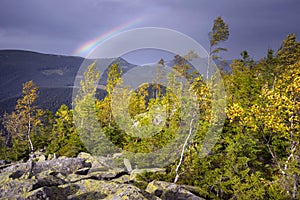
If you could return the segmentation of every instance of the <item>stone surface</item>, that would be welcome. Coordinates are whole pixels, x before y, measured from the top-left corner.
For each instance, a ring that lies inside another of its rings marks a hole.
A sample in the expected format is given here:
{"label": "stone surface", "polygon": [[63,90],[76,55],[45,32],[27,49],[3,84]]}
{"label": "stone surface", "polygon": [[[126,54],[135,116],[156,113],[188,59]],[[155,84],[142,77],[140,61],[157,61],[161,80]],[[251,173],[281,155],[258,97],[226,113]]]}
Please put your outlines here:
{"label": "stone surface", "polygon": [[81,158],[87,160],[85,161],[91,163],[92,166],[90,170],[93,171],[104,171],[113,168],[113,167],[110,162],[109,159],[106,158],[101,156],[93,156],[88,153],[82,152],[77,156],[77,158]]}
{"label": "stone surface", "polygon": [[132,171],[132,167],[130,161],[126,158],[124,158],[124,164],[126,168],[129,173]]}
{"label": "stone surface", "polygon": [[0,166],[8,164],[9,163],[5,160],[0,160]]}
{"label": "stone surface", "polygon": [[49,187],[42,187],[40,188],[35,190],[27,193],[26,195],[26,199],[30,200],[43,199],[55,199],[54,195],[53,194],[53,193]]}
{"label": "stone surface", "polygon": [[191,192],[187,190],[182,186],[172,183],[170,183],[162,181],[151,181],[153,182],[149,183],[146,189],[146,193],[147,192],[154,195],[159,197],[162,199],[177,199],[196,200],[203,200],[203,198],[197,196]]}
{"label": "stone surface", "polygon": [[117,178],[115,178],[111,181],[118,183],[129,183],[130,181],[130,175],[124,174],[126,175],[121,176]]}
{"label": "stone surface", "polygon": [[46,160],[46,156],[45,155],[41,155],[39,158],[38,162],[42,162]]}
{"label": "stone surface", "polygon": [[94,157],[86,153],[80,153],[78,157],[74,158],[61,157],[57,159],[51,156],[47,160],[42,155],[34,156],[25,162],[12,163],[10,166],[0,169],[0,199],[73,199],[121,199],[148,199],[152,200],[165,199],[193,199],[197,200],[201,198],[192,193],[190,189],[175,184],[159,181],[154,181],[150,183],[145,182],[146,190],[141,189],[137,187],[136,175],[146,172],[151,173],[165,173],[165,169],[158,168],[148,169],[136,169],[131,171],[118,167],[114,167],[112,158],[98,157]]}

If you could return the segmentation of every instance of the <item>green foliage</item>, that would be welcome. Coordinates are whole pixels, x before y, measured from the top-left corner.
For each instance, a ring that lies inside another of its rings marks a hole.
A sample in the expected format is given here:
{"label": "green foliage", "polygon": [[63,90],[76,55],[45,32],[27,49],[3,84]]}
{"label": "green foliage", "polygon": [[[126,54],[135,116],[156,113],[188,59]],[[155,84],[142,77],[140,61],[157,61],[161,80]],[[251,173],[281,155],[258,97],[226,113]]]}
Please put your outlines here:
{"label": "green foliage", "polygon": [[211,66],[214,64],[213,61],[220,61],[220,65],[217,67],[222,68],[222,65],[226,64],[226,61],[221,58],[220,53],[221,52],[227,51],[227,48],[221,47],[218,45],[222,42],[225,42],[229,37],[229,31],[228,24],[225,23],[221,16],[218,16],[214,21],[212,31],[208,33],[209,39],[209,45],[208,58],[207,65],[206,78],[208,81]]}
{"label": "green foliage", "polygon": [[[46,147],[47,153],[54,153],[67,156],[75,156],[82,151],[88,151],[94,155],[105,155],[121,150],[126,151],[133,166],[152,167],[143,165],[146,161],[153,160],[153,164],[166,161],[171,156],[163,151],[154,158],[148,158],[146,153],[152,153],[165,147],[167,152],[183,153],[182,157],[177,159],[167,167],[167,174],[155,174],[145,173],[137,177],[137,185],[143,189],[151,180],[162,180],[172,182],[176,176],[177,183],[199,187],[200,196],[210,199],[300,199],[299,184],[300,180],[300,46],[294,34],[289,34],[275,56],[273,50],[269,49],[265,58],[254,62],[246,50],[241,53],[242,59],[234,60],[231,65],[232,72],[223,74],[227,95],[226,119],[219,139],[215,146],[203,158],[204,139],[212,124],[217,123],[220,118],[212,110],[213,105],[223,110],[224,102],[214,101],[212,97],[224,94],[216,89],[216,84],[212,81],[205,82],[199,74],[192,72],[186,61],[198,57],[192,51],[183,58],[178,55],[174,57],[175,65],[173,69],[177,72],[168,76],[168,86],[164,91],[160,82],[165,75],[163,59],[159,63],[153,85],[145,84],[134,91],[122,87],[122,71],[117,63],[109,67],[106,89],[108,95],[103,99],[96,99],[95,95],[100,74],[96,69],[96,63],[88,66],[74,102],[74,110],[70,110],[66,105],[62,105],[54,116],[48,111],[41,110],[34,106],[37,95],[37,87],[31,82],[23,84],[23,96],[17,103],[15,111],[10,114],[5,114],[3,122],[6,131],[0,134],[0,159],[17,160],[26,156],[31,150]],[[229,36],[228,26],[220,16],[215,21],[210,37],[209,59],[220,58],[217,54],[227,49],[218,47],[219,43],[227,40]],[[186,150],[179,141],[185,141],[187,133],[195,127],[199,127],[194,137],[188,140]],[[193,91],[195,96],[189,95],[188,91]],[[187,79],[187,82],[180,82],[181,78]],[[189,106],[196,109],[185,109]],[[182,130],[182,125],[186,125]]]}
{"label": "green foliage", "polygon": [[[218,16],[214,21],[213,27],[211,33],[210,31],[209,36],[210,46],[212,47],[216,45],[220,42],[223,42],[227,40],[229,36],[229,31],[228,24],[226,24],[223,20],[221,16]],[[220,51],[219,49],[215,49],[216,50],[212,51],[216,53]]]}
{"label": "green foliage", "polygon": [[[99,80],[100,74],[96,69],[96,62],[87,67],[87,71],[84,74],[84,79],[80,81],[80,88],[74,101],[74,119],[76,127],[76,130],[82,141],[87,150],[94,155],[106,155],[111,153],[114,147],[110,145],[111,143],[105,135],[104,131],[100,125],[99,120],[96,116],[102,116],[101,112],[97,109],[101,107],[101,111],[105,112],[104,116],[108,118],[105,122],[101,122],[102,124],[111,123],[112,118],[109,98],[113,88],[113,83],[116,78],[112,76],[110,71],[108,76],[109,78],[107,86],[107,91],[109,91],[108,97],[105,100],[105,104],[97,103],[95,96],[97,85]],[[112,69],[116,69],[113,66]]]}
{"label": "green foliage", "polygon": [[51,111],[45,110],[47,111],[39,110],[38,115],[38,117],[40,121],[40,125],[35,127],[32,132],[32,140],[36,150],[40,149],[44,149],[49,145],[49,141],[52,130],[55,122],[54,117]]}
{"label": "green foliage", "polygon": [[7,144],[8,142],[8,140],[4,135],[3,131],[1,129],[0,134],[0,158],[1,160],[5,159],[3,160],[8,160],[8,155],[9,149]]}
{"label": "green foliage", "polygon": [[[296,58],[297,51],[294,45],[291,51],[286,51],[287,57],[282,57],[283,53],[274,58],[272,49],[268,51],[268,55],[257,63],[253,62],[246,51],[242,52],[242,59],[232,62],[232,74],[224,74],[224,78],[227,89],[228,108],[226,109],[227,119],[220,140],[206,158],[199,157],[199,152],[205,131],[197,133],[190,148],[185,152],[181,177],[177,183],[197,186],[203,189],[201,196],[212,199],[299,199],[299,193],[299,136],[300,100],[299,87],[300,83],[299,60],[292,65],[290,58]],[[171,166],[171,174],[175,171],[176,163]],[[207,92],[204,87],[200,88],[199,93]],[[205,127],[205,123],[200,121],[201,127]]]}
{"label": "green foliage", "polygon": [[299,60],[300,56],[300,42],[297,42],[296,39],[296,35],[294,34],[288,34],[286,38],[284,39],[282,44],[280,48],[277,52],[276,55],[278,60],[281,65],[286,65],[284,66],[290,65],[295,63]]}
{"label": "green foliage", "polygon": [[248,67],[245,63],[247,61],[235,60],[234,60],[231,65],[232,70],[231,74],[224,75],[224,79],[226,87],[227,87],[228,95],[228,103],[231,103],[240,102],[242,106],[248,107],[253,104],[256,100],[261,91],[260,92],[261,89],[258,80],[255,75],[255,72]]}
{"label": "green foliage", "polygon": [[[218,47],[219,43],[221,42],[225,42],[229,37],[229,31],[228,24],[225,23],[221,16],[218,16],[214,21],[212,30],[213,31],[209,32],[209,40],[210,44],[209,49],[209,62],[210,60],[210,59],[215,60],[222,60],[220,56],[218,54],[223,51],[227,51],[227,49],[222,47]],[[209,67],[210,63],[210,61],[208,64]]]}
{"label": "green foliage", "polygon": [[73,111],[68,109],[67,105],[62,105],[56,113],[55,117],[56,116],[52,132],[50,139],[50,143],[47,147],[47,154],[51,153],[51,154],[55,153],[58,155],[72,157],[76,156],[79,152],[85,151],[85,149],[75,128],[73,117]]}

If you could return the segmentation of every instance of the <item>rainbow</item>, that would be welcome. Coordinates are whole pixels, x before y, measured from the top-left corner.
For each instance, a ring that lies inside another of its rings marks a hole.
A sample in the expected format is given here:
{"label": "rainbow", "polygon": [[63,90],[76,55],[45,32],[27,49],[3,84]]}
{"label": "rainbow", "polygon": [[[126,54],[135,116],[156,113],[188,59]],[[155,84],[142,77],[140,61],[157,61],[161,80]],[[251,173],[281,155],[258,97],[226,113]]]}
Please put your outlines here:
{"label": "rainbow", "polygon": [[117,26],[103,34],[85,43],[74,51],[73,54],[74,55],[81,55],[85,54],[104,41],[113,35],[121,31],[123,31],[137,24],[142,21],[142,18],[140,17],[130,21]]}

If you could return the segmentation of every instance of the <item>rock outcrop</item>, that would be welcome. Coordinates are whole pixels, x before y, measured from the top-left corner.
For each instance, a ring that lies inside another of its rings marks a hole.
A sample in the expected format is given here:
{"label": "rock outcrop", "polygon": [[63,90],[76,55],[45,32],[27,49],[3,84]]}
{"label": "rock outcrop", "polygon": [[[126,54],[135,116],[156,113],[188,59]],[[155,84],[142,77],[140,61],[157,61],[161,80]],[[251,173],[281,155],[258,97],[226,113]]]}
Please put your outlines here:
{"label": "rock outcrop", "polygon": [[145,172],[152,173],[165,173],[165,170],[161,168],[147,169],[132,169],[127,165],[131,164],[126,160],[126,166],[122,168],[113,166],[111,160],[105,157],[94,157],[86,153],[80,153],[76,158],[58,157],[54,155],[49,155],[47,159],[44,155],[40,155],[25,162],[12,163],[0,162],[0,199],[92,199],[182,199],[193,199],[197,200],[202,199],[183,186],[160,181],[154,181],[148,184],[146,190],[138,188],[135,183],[137,175]]}

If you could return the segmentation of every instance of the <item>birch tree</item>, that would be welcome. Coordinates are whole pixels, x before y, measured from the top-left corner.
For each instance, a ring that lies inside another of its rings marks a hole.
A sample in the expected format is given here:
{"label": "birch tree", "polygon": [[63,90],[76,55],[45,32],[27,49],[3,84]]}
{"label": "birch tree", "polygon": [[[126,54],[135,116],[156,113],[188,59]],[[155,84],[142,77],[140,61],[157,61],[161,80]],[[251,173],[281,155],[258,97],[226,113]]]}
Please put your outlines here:
{"label": "birch tree", "polygon": [[40,124],[39,115],[39,110],[34,104],[38,96],[37,94],[38,88],[33,82],[34,81],[30,81],[23,84],[22,98],[18,100],[15,109],[15,111],[10,114],[4,114],[4,126],[9,136],[12,140],[13,149],[16,153],[16,157],[22,156],[19,154],[24,154],[26,151],[26,149],[33,153],[34,149],[34,145],[32,141],[32,132],[33,128]]}

